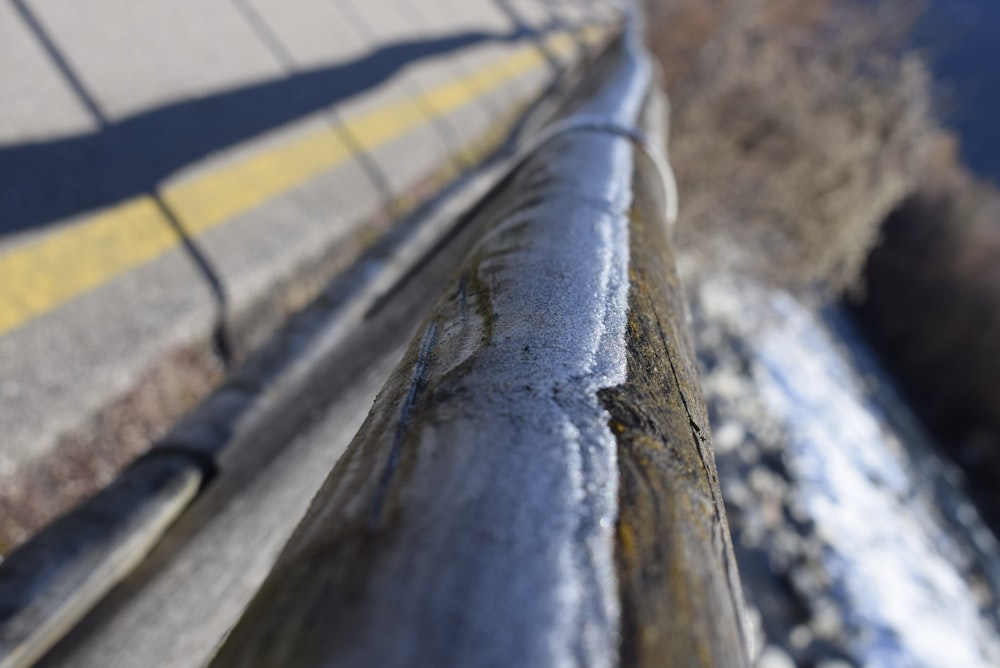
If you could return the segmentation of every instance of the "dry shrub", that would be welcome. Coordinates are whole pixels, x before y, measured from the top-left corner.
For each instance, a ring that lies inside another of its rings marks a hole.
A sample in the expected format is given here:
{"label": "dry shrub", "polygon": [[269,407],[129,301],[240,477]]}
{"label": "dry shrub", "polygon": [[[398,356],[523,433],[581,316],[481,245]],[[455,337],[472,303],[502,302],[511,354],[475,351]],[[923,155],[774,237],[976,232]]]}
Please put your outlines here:
{"label": "dry shrub", "polygon": [[790,288],[820,285],[835,291],[853,285],[864,267],[864,287],[853,296],[859,322],[938,440],[963,465],[981,509],[996,530],[1000,527],[1000,192],[974,180],[960,164],[954,142],[932,118],[929,80],[922,63],[899,48],[919,9],[903,0],[875,3],[864,0],[650,0],[651,46],[661,60],[673,105],[671,155],[682,195],[678,242],[686,253],[689,278],[723,269],[748,272]]}
{"label": "dry shrub", "polygon": [[917,59],[899,56],[895,49],[899,35],[913,15],[902,3],[892,3],[894,10],[858,3],[817,0],[666,0],[650,5],[650,44],[662,61],[673,106],[671,125],[671,161],[677,173],[682,196],[678,243],[695,253],[700,267],[713,272],[722,261],[788,287],[821,285],[838,290],[857,278],[883,218],[912,187],[916,167],[933,134],[927,73]]}

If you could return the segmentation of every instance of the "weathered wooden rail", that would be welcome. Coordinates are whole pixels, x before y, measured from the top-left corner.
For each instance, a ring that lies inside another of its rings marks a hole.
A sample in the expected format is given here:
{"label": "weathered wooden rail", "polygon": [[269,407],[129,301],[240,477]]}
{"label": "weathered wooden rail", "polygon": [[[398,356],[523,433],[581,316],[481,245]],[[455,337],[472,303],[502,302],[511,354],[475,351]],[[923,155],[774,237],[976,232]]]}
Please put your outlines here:
{"label": "weathered wooden rail", "polygon": [[[360,272],[385,274],[339,304],[334,333],[323,318],[306,319],[305,329],[322,329],[323,346],[291,365],[279,354],[257,356],[257,371],[240,374],[113,487],[49,529],[0,567],[0,666],[29,665],[54,645],[143,558],[209,475],[224,444],[263,433],[278,444],[327,396],[314,394],[318,376],[357,373],[350,364],[365,344],[363,328],[407,327],[413,303],[387,318],[395,302],[438,297],[403,358],[242,617],[215,655],[212,666],[614,666],[745,666],[749,660],[743,606],[671,244],[670,227],[676,212],[676,188],[660,148],[665,142],[665,101],[634,25],[547,100],[549,122],[512,158],[497,185],[447,231],[439,226],[403,242],[407,261]],[[115,633],[115,609],[126,610],[144,584],[135,584],[48,658],[46,665],[106,665],[119,640],[86,652],[87,636]],[[195,518],[155,560],[187,573],[200,562],[183,552],[204,522]],[[210,629],[184,636],[198,652],[211,654],[217,637]],[[252,577],[225,590],[241,607],[260,583]],[[202,665],[203,655],[183,654],[159,665]],[[218,489],[203,514],[234,499]],[[138,609],[155,609],[170,594],[153,594]],[[384,330],[370,345],[399,346]],[[247,378],[274,391],[249,395]],[[304,340],[301,326],[279,348]],[[136,582],[156,580],[152,565]],[[184,624],[200,625],[196,612]]]}
{"label": "weathered wooden rail", "polygon": [[740,591],[668,234],[663,176],[648,156],[661,141],[653,122],[664,111],[641,47],[629,32],[599,60],[569,104],[570,117],[590,119],[550,133],[510,174],[475,215],[484,233],[429,316],[351,445],[322,488],[264,586],[217,656],[212,666],[451,666],[676,665],[739,666],[747,663]]}

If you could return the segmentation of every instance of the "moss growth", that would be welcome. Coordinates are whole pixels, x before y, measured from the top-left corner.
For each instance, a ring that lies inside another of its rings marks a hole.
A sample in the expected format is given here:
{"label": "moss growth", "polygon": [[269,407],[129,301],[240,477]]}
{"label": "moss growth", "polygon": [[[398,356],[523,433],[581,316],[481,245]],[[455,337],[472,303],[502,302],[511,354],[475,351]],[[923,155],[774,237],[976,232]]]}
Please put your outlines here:
{"label": "moss growth", "polygon": [[472,259],[470,267],[461,282],[465,284],[466,298],[471,299],[474,308],[482,323],[483,331],[481,342],[484,346],[493,341],[493,329],[495,317],[490,288],[488,281],[481,276],[480,270],[481,254],[477,253]]}

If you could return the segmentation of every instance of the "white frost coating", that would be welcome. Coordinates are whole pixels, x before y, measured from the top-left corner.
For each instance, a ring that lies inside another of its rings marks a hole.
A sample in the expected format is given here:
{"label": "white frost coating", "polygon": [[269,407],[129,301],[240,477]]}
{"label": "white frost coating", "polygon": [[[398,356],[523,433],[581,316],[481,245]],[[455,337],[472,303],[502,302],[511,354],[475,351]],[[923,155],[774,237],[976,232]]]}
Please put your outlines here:
{"label": "white frost coating", "polygon": [[954,563],[956,549],[930,500],[915,487],[913,470],[906,455],[878,421],[864,395],[863,382],[843,358],[827,332],[807,309],[784,293],[745,289],[739,292],[717,284],[703,291],[710,308],[731,318],[760,318],[762,329],[749,337],[758,357],[755,375],[767,406],[787,424],[790,438],[786,461],[795,478],[797,490],[827,547],[827,569],[841,595],[848,623],[861,630],[854,642],[855,658],[866,666],[962,667],[971,668],[1000,665],[1000,638],[979,610],[976,598]]}
{"label": "white frost coating", "polygon": [[480,335],[474,300],[467,317],[442,321],[436,361],[428,371],[428,387],[444,384],[457,399],[435,402],[432,415],[412,427],[420,430],[415,468],[405,483],[403,507],[419,509],[403,521],[397,548],[378,565],[382,586],[392,593],[373,596],[378,608],[367,629],[398,629],[391,645],[374,637],[354,664],[404,665],[420,642],[420,657],[438,629],[421,627],[421,621],[454,618],[453,640],[441,660],[453,665],[500,666],[611,666],[617,658],[620,616],[614,545],[617,510],[617,443],[596,392],[626,381],[625,337],[628,302],[628,208],[631,202],[632,147],[620,139],[595,135],[561,151],[567,164],[588,166],[584,183],[604,190],[582,194],[580,190],[547,192],[545,201],[498,223],[479,246],[478,281],[487,283],[493,318],[491,343],[470,351],[469,334]]}
{"label": "white frost coating", "polygon": [[651,75],[651,66],[641,43],[638,29],[631,29],[626,31],[624,38],[625,57],[620,72],[596,95],[579,108],[578,113],[602,117],[613,123],[629,127],[633,126],[637,121],[645,96],[648,92]]}
{"label": "white frost coating", "polygon": [[[376,575],[359,618],[357,644],[337,660],[342,665],[408,666],[416,656],[427,665],[549,667],[615,665],[619,651],[620,607],[615,558],[615,525],[618,513],[617,444],[597,392],[626,382],[629,228],[634,156],[632,143],[615,134],[587,133],[554,139],[522,168],[542,173],[527,192],[511,195],[509,205],[530,204],[492,225],[470,256],[473,260],[456,293],[440,305],[434,318],[439,336],[420,384],[435,395],[429,409],[415,418],[400,446],[398,474],[386,477],[387,494],[397,494],[400,517],[392,522],[392,548],[381,552],[371,568]],[[634,125],[649,81],[648,66],[636,62],[634,48],[589,113],[612,113],[617,123]]]}

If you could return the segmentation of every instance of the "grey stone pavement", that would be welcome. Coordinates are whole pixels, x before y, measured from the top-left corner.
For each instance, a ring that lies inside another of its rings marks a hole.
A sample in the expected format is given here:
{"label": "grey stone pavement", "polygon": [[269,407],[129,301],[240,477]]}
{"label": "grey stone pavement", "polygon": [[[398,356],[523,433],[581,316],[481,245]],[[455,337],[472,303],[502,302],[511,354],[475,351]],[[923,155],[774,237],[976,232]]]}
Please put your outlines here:
{"label": "grey stone pavement", "polygon": [[241,350],[257,345],[278,323],[261,304],[287,302],[290,292],[316,290],[380,229],[373,224],[394,203],[446,169],[461,171],[465,152],[545,89],[559,64],[572,60],[576,43],[559,37],[589,22],[606,23],[615,10],[607,3],[578,0],[144,0],[1,0],[0,15],[0,483],[52,448],[60,435],[80,425],[173,351],[211,341]]}
{"label": "grey stone pavement", "polygon": [[[219,358],[244,356],[266,341],[290,310],[322,292],[322,298],[267,345],[161,442],[157,454],[169,457],[173,446],[196,452],[199,434],[229,420],[226,439],[202,453],[217,473],[143,559],[40,660],[42,666],[193,666],[206,664],[256,591],[317,490],[352,438],[427,308],[438,297],[475,235],[453,221],[498,178],[509,159],[470,174],[423,215],[406,222],[385,246],[376,242],[397,215],[432,194],[515,127],[519,117],[620,13],[608,0],[161,0],[136,3],[125,0],[0,0],[0,101],[0,152],[0,487],[43,458],[62,462],[59,436],[79,427],[178,350],[213,346]],[[525,127],[536,129],[559,102],[556,94],[530,113]],[[260,380],[246,370],[273,353],[280,369]],[[229,399],[252,395],[252,407],[238,414]],[[354,300],[352,280],[371,274],[361,296]]]}

